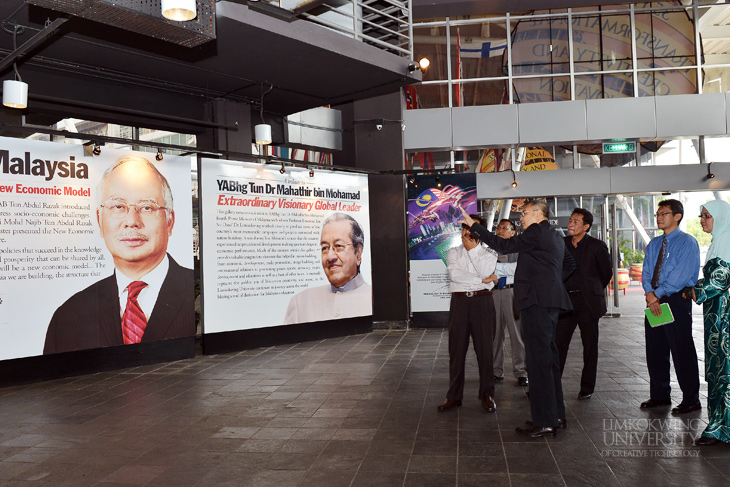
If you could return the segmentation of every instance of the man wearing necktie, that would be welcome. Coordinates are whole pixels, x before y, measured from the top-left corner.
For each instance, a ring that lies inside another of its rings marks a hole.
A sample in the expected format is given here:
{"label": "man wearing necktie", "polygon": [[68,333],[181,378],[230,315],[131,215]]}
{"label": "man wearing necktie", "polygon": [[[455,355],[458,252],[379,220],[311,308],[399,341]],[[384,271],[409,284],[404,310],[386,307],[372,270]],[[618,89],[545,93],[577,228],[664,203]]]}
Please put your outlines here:
{"label": "man wearing necktie", "polygon": [[691,300],[684,297],[682,291],[685,287],[692,286],[697,282],[700,265],[699,247],[695,238],[678,229],[684,212],[682,203],[673,198],[659,202],[656,218],[657,226],[664,234],[651,240],[646,250],[641,283],[645,292],[646,305],[654,315],[660,315],[660,304],[667,303],[672,312],[675,321],[661,326],[651,327],[645,317],[645,332],[647,363],[650,379],[650,399],[640,404],[643,409],[671,405],[670,370],[670,353],[673,360],[676,374],[682,393],[682,402],[672,410],[672,414],[683,414],[701,409],[699,398],[699,382],[698,361],[692,334]]}
{"label": "man wearing necktie", "polygon": [[140,156],[131,154],[123,157],[107,169],[103,176],[97,192],[99,199],[96,213],[101,235],[113,259],[115,268],[114,274],[75,294],[56,310],[48,327],[44,348],[44,354],[153,341],[195,335],[193,288],[193,271],[182,267],[167,253],[168,240],[172,233],[175,221],[171,188],[166,179],[151,162]]}

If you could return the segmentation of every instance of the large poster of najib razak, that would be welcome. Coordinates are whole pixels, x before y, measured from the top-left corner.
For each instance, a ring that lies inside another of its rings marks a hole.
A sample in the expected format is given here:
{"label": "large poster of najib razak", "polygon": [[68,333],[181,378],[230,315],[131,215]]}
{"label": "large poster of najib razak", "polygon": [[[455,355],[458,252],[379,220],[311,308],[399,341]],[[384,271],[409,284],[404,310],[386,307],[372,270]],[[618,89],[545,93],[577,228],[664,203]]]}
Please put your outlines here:
{"label": "large poster of najib razak", "polygon": [[87,153],[82,145],[0,138],[0,306],[0,360],[192,336],[195,332],[193,294],[190,158],[169,156],[158,162],[144,153],[105,148],[97,155]]}

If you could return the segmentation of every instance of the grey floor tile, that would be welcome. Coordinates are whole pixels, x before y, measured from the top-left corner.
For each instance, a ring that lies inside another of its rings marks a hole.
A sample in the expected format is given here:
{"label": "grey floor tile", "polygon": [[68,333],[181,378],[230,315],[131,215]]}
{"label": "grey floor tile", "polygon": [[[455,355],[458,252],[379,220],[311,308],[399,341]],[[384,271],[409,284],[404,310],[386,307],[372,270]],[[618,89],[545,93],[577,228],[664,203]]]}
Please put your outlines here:
{"label": "grey floor tile", "polygon": [[[692,447],[691,440],[706,425],[706,410],[676,424],[667,410],[641,411],[637,405],[648,397],[648,380],[638,306],[636,315],[602,320],[597,391],[590,401],[577,401],[581,364],[579,331],[575,333],[563,378],[569,426],[555,438],[530,440],[513,431],[529,417],[529,400],[510,376],[496,387],[497,414],[485,413],[477,400],[478,376],[473,354],[468,355],[463,407],[444,413],[436,411],[448,386],[448,338],[444,329],[376,331],[367,334],[225,354],[0,389],[0,481],[1,485],[78,486],[151,485],[157,486],[370,486],[554,486],[645,487],[649,485],[730,485],[730,444],[707,448]],[[617,444],[619,424],[634,424],[630,434],[654,433],[674,436],[673,444],[657,447],[645,436],[628,444]],[[654,421],[650,427],[637,428],[638,421]],[[699,328],[694,339],[701,345],[702,336]],[[672,387],[678,392],[676,379],[672,371]]]}

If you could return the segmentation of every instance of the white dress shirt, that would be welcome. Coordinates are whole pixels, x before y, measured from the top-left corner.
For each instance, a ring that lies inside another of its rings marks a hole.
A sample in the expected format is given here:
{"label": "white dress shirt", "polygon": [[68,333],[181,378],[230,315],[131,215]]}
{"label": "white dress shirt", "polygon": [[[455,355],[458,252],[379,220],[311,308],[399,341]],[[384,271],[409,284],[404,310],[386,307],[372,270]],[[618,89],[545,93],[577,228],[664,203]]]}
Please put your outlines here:
{"label": "white dress shirt", "polygon": [[335,287],[329,284],[307,289],[293,296],[290,301],[286,311],[284,321],[284,325],[337,319],[372,315],[372,293],[371,286],[367,284],[359,272],[356,277],[340,288]]}
{"label": "white dress shirt", "polygon": [[450,287],[450,292],[463,292],[485,290],[491,290],[494,286],[493,282],[485,284],[481,281],[494,273],[498,254],[494,251],[485,245],[480,243],[474,248],[468,251],[463,245],[450,249],[447,255],[447,268],[449,276],[451,282]]}

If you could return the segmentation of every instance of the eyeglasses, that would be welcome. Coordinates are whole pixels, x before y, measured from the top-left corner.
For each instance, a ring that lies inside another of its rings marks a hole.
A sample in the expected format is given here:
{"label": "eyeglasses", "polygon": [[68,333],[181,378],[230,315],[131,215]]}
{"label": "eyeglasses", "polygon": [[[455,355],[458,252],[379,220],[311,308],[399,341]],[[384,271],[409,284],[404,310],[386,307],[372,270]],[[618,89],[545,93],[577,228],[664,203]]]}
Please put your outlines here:
{"label": "eyeglasses", "polygon": [[137,214],[141,217],[151,217],[156,214],[160,210],[167,210],[167,208],[158,205],[152,202],[148,202],[132,204],[121,201],[110,200],[99,206],[106,210],[114,218],[124,218],[129,212],[131,207],[134,207]]}
{"label": "eyeglasses", "polygon": [[701,213],[699,216],[700,219],[711,219],[712,217],[713,216],[708,213],[706,215],[705,213]]}
{"label": "eyeglasses", "polygon": [[331,248],[338,255],[347,251],[348,246],[354,245],[350,243],[346,244],[338,243],[331,246],[329,245],[321,245],[321,251],[322,255],[328,254]]}
{"label": "eyeglasses", "polygon": [[527,215],[527,213],[532,212],[539,211],[539,209],[529,209],[531,210],[523,211],[521,213],[521,217],[523,217]]}
{"label": "eyeglasses", "polygon": [[674,212],[668,211],[666,212],[659,212],[655,213],[655,216],[656,218],[663,217],[667,215],[674,214]]}

